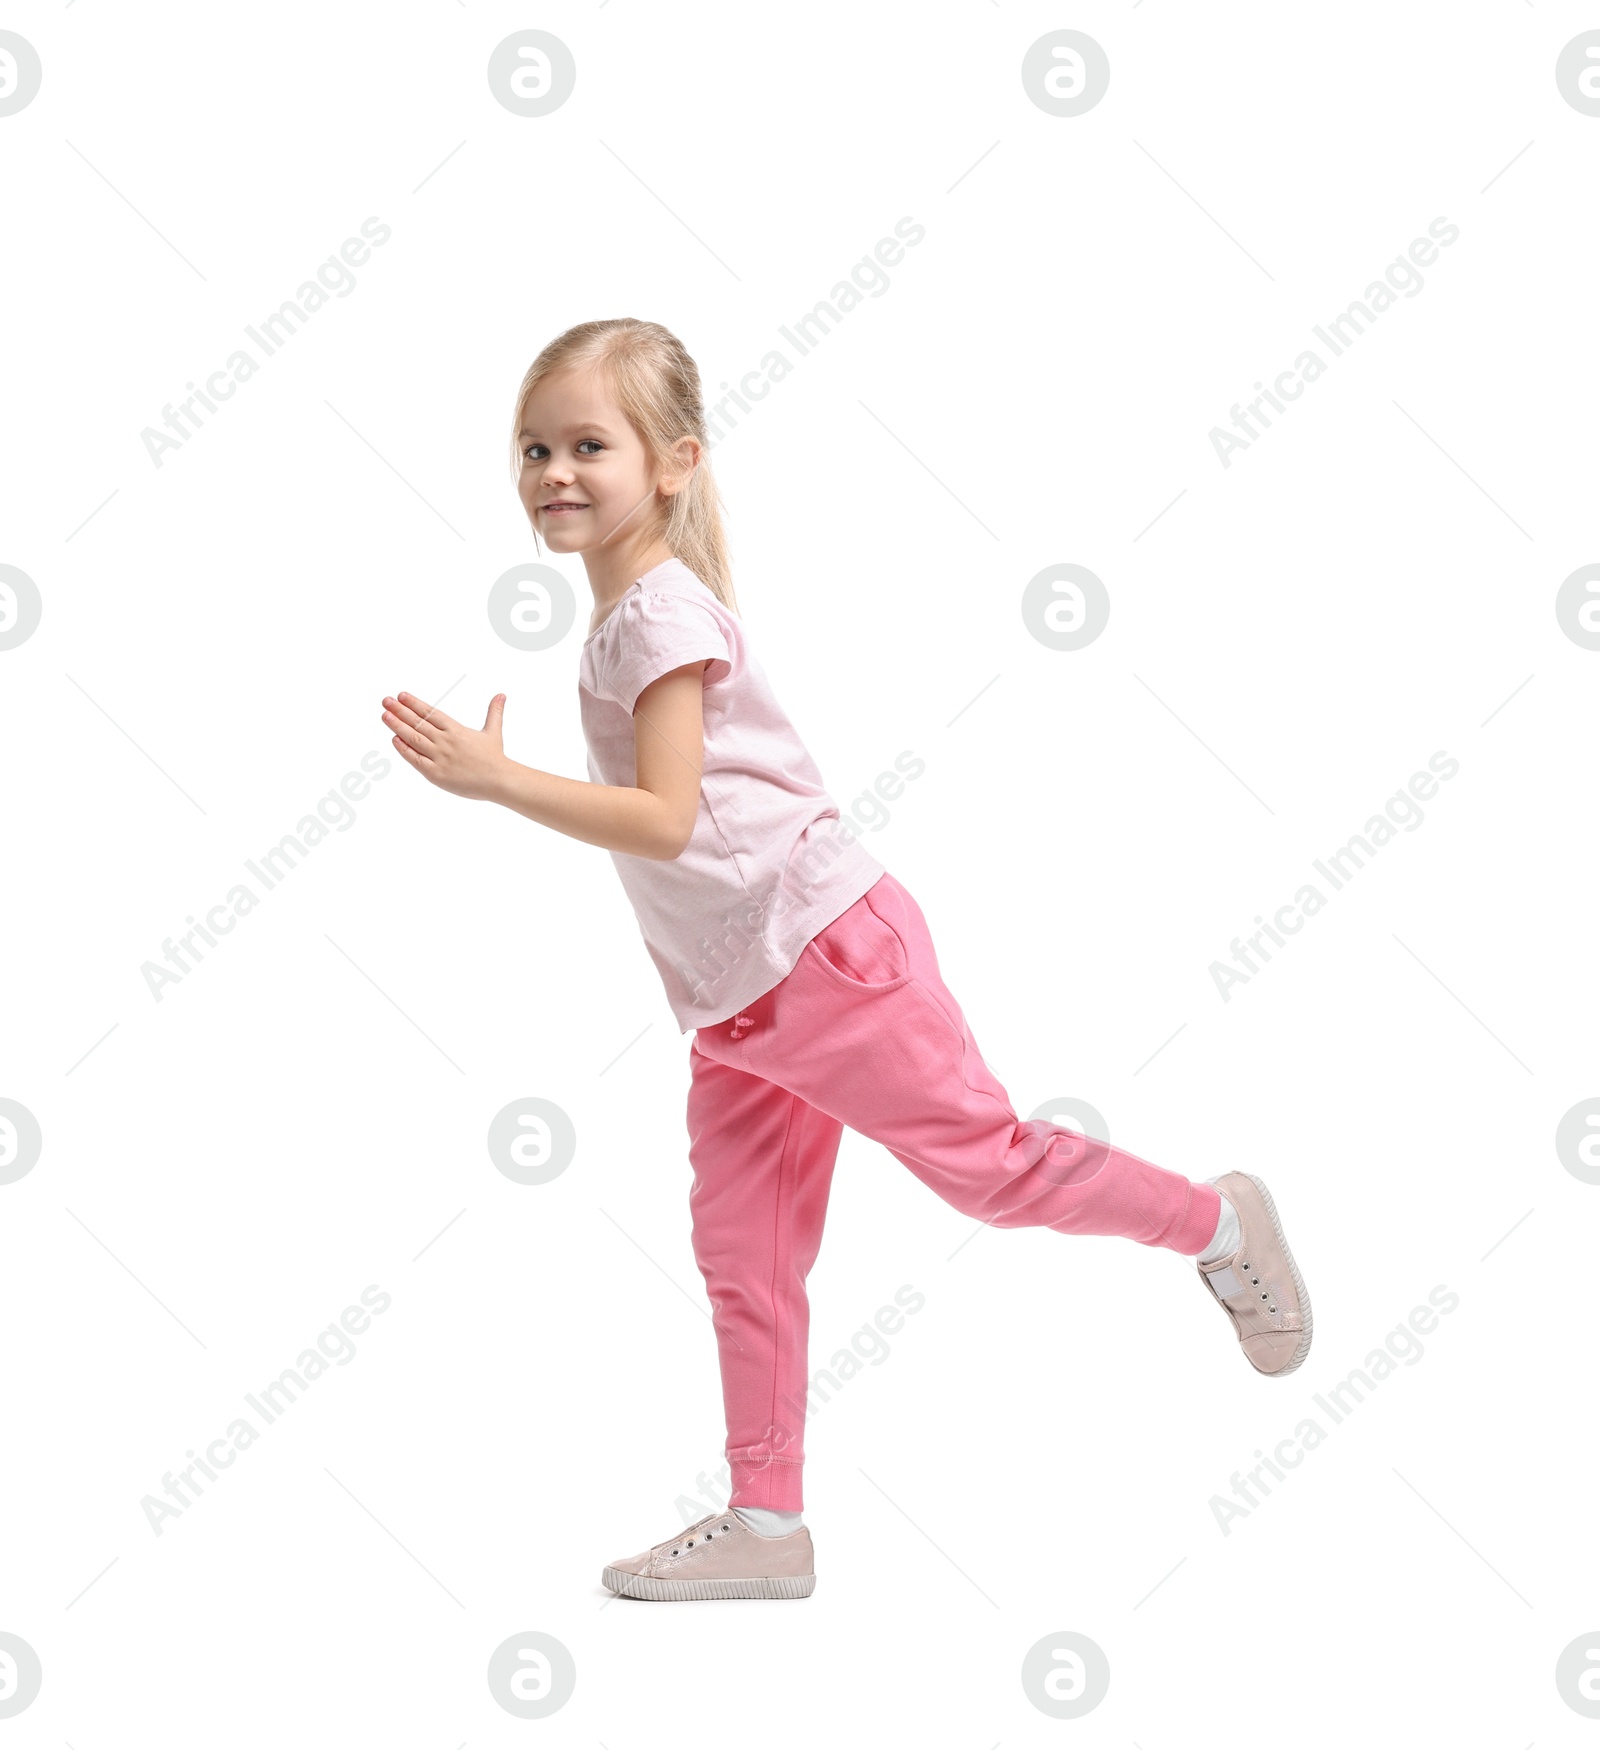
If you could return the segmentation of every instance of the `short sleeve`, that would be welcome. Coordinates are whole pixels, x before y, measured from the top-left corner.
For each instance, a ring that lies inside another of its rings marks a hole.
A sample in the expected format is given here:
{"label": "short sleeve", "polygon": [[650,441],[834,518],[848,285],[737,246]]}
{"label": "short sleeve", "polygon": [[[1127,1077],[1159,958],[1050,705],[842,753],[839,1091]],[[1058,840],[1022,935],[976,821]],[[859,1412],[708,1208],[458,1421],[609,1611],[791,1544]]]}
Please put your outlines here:
{"label": "short sleeve", "polygon": [[731,671],[731,655],[726,637],[710,608],[676,593],[641,592],[617,608],[615,634],[604,677],[606,694],[631,715],[643,688],[679,666],[704,658],[709,664],[703,676],[708,683],[720,680]]}

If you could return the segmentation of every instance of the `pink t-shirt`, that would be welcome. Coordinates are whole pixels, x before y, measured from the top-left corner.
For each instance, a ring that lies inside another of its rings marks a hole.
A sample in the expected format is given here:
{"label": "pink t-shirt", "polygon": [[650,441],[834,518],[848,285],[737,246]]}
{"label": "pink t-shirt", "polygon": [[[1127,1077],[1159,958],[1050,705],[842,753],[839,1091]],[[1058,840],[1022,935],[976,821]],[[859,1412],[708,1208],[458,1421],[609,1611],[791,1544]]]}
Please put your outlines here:
{"label": "pink t-shirt", "polygon": [[727,1020],[785,978],[812,937],[839,916],[885,873],[841,815],[747,643],[742,622],[680,561],[672,557],[637,579],[583,646],[579,666],[580,708],[591,780],[621,787],[636,783],[633,707],[643,687],[675,668],[703,657],[704,746],[700,800],[692,838],[672,862],[611,852],[681,1032]]}

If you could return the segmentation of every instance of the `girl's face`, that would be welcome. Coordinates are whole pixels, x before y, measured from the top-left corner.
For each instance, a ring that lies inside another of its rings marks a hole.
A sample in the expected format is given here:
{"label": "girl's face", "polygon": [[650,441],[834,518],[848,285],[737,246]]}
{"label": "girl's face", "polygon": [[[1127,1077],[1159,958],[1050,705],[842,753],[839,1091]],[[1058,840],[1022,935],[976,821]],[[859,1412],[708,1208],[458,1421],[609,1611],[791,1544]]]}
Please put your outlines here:
{"label": "girl's face", "polygon": [[587,368],[559,370],[541,380],[526,400],[518,426],[522,463],[517,489],[532,526],[552,552],[581,553],[612,543],[624,548],[633,540],[650,535],[658,478],[639,435]]}

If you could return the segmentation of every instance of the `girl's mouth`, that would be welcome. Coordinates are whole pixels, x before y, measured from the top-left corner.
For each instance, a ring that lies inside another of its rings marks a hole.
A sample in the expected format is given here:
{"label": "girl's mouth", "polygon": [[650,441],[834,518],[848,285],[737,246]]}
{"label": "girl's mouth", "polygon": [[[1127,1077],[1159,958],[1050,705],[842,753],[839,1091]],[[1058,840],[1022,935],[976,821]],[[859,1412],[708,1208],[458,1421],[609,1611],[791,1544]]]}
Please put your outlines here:
{"label": "girl's mouth", "polygon": [[566,501],[557,501],[543,507],[546,514],[552,516],[572,513],[589,508],[588,504]]}

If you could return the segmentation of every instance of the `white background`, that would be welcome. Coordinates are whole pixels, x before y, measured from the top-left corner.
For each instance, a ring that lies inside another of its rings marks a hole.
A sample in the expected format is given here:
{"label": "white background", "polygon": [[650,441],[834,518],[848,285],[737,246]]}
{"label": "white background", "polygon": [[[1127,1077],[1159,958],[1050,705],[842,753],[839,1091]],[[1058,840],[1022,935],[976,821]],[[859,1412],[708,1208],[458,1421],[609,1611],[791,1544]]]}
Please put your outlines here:
{"label": "white background", "polygon": [[[163,1743],[522,1744],[484,1677],[494,1648],[534,1628],[571,1650],[578,1686],[541,1741],[584,1746],[910,1735],[927,1745],[1341,1743],[1590,1744],[1595,1728],[1556,1692],[1560,1650],[1594,1631],[1592,1270],[1600,1196],[1557,1158],[1560,1117],[1594,1095],[1596,654],[1562,633],[1555,591],[1596,552],[1596,119],[1562,101],[1555,57],[1597,14],[1550,0],[1457,6],[863,5],[837,16],[725,5],[122,7],[78,0],[8,9],[44,65],[39,97],[0,124],[5,223],[4,561],[38,586],[40,629],[0,658],[7,888],[1,1088],[42,1126],[39,1164],[0,1191],[6,1430],[0,1627],[36,1649],[45,1683],[7,1742],[95,1750],[160,1729]],[[1021,1114],[1067,1096],[1094,1105],[1121,1146],[1199,1179],[1237,1167],[1270,1182],[1315,1304],[1316,1346],[1289,1380],[1256,1375],[1186,1260],[1116,1240],[974,1229],[875,1145],[847,1132],[811,1298],[815,1369],[910,1283],[926,1304],[808,1423],[806,1500],[820,1579],[808,1602],[612,1607],[599,1569],[675,1531],[724,1441],[715,1345],[688,1227],[687,1053],[605,853],[430,787],[388,750],[380,698],[408,688],[474,725],[501,689],[512,756],[584,777],[574,674],[590,596],[570,559],[579,623],[549,652],[512,650],[485,613],[493,579],[538,554],[506,473],[514,389],[537,350],[574,321],[636,314],[680,335],[715,399],[910,215],[927,235],[713,452],[750,642],[847,815],[905,749],[927,767],[863,834],[925,909],[947,981]],[[186,445],[154,467],[140,436],[375,214],[393,237]],[[393,1301],[336,1366],[157,1537],[140,1506],[375,1282]],[[1260,439],[1224,469],[1207,437],[1443,215],[1461,235]],[[158,1003],[140,971],[377,747],[391,766],[335,832]],[[1227,1003],[1208,971],[1440,751],[1460,772]],[[1226,1537],[1211,1506],[1441,1284],[1460,1305]],[[1069,1727],[1032,1706],[1019,1675],[1028,1648],[1060,1629],[1091,1637],[1111,1662],[1107,1699]],[[489,1119],[532,1094],[572,1116],[577,1159],[547,1186],[514,1185],[487,1157]],[[1105,634],[1072,654],[1032,638],[1019,608],[1029,578],[1062,561],[1092,568],[1112,602]],[[490,51],[532,25],[568,44],[577,89],[553,115],[517,118],[488,89]],[[1088,114],[1050,117],[1022,87],[1028,46],[1067,25],[1106,49],[1110,91]]]}

